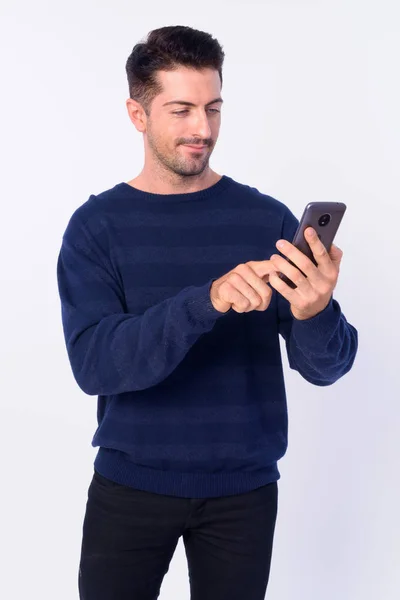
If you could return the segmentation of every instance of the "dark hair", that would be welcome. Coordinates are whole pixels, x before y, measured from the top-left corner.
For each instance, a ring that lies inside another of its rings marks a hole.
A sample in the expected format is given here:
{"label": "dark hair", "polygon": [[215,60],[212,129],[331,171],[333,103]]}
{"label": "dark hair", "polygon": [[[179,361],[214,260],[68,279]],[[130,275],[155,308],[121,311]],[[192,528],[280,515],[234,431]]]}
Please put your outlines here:
{"label": "dark hair", "polygon": [[162,92],[162,86],[158,80],[156,72],[160,70],[173,70],[181,65],[191,67],[196,69],[211,68],[218,70],[222,87],[222,67],[224,59],[224,53],[219,42],[208,33],[185,26],[168,26],[153,30],[148,35],[146,41],[136,44],[126,62],[126,70],[128,81],[130,97],[141,104],[148,116],[150,112],[150,105],[155,96]]}

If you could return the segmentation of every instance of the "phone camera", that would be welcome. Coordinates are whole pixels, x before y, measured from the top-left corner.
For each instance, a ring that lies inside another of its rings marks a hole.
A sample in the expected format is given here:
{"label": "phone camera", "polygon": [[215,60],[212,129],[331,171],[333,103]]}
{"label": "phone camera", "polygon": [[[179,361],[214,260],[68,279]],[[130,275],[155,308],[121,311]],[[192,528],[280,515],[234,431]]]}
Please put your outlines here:
{"label": "phone camera", "polygon": [[319,218],[318,223],[322,227],[327,225],[330,221],[331,219],[331,215],[329,214],[324,214]]}

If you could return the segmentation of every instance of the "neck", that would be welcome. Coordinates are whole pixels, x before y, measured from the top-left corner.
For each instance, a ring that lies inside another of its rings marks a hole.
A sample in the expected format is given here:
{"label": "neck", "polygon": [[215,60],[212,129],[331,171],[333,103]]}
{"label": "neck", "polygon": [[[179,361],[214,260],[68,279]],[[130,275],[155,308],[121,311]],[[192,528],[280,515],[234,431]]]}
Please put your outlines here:
{"label": "neck", "polygon": [[196,192],[207,188],[218,182],[223,177],[208,167],[201,174],[194,176],[180,176],[172,174],[168,176],[158,173],[154,170],[150,171],[144,167],[140,174],[135,178],[126,183],[140,190],[151,193],[160,194],[174,194]]}

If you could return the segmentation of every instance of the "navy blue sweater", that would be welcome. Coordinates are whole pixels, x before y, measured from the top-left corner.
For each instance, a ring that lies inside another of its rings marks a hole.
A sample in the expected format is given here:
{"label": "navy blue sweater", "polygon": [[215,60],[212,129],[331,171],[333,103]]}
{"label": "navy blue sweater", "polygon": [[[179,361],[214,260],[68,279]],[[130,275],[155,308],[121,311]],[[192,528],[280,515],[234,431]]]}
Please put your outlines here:
{"label": "navy blue sweater", "polygon": [[276,462],[287,452],[287,407],[279,340],[280,333],[285,341],[290,367],[313,385],[324,386],[332,384],[351,369],[357,349],[358,331],[348,323],[333,295],[327,308],[311,319],[300,321],[293,317],[288,301],[275,291],[267,311],[219,313],[210,302],[210,284],[242,262],[270,259],[279,237],[291,241],[299,221],[283,203],[225,175],[216,184],[202,191],[165,195],[143,192],[123,182],[97,195],[92,195],[74,211],[64,232],[57,264],[57,277],[66,347],[74,378],[85,394],[97,396],[97,428],[91,445],[99,446],[94,465],[99,473],[119,483],[152,492],[185,497],[213,497],[242,493],[280,478]]}

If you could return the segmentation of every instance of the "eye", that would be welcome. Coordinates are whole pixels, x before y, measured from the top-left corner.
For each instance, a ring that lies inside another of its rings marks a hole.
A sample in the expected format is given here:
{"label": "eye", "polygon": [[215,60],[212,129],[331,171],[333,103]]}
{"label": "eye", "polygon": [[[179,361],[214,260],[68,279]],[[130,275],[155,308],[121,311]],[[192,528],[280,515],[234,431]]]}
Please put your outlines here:
{"label": "eye", "polygon": [[[184,109],[179,111],[175,111],[171,114],[181,115],[186,113],[189,112],[188,109]],[[215,113],[219,113],[221,111],[217,109],[209,109],[208,108],[209,112]]]}

